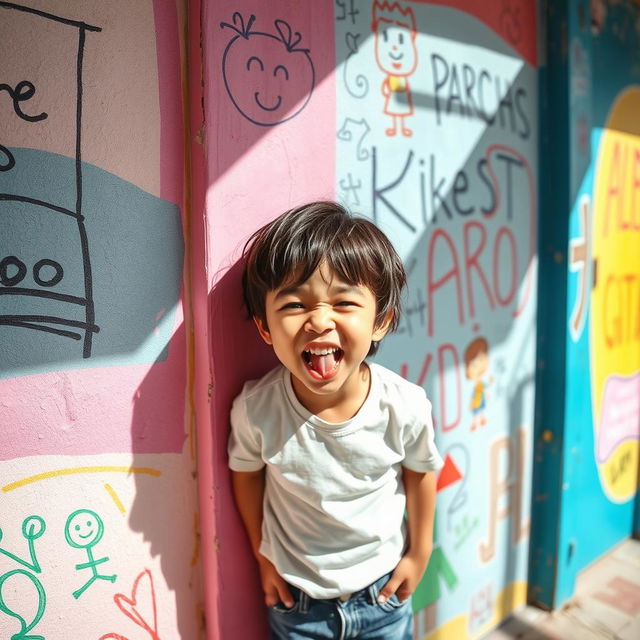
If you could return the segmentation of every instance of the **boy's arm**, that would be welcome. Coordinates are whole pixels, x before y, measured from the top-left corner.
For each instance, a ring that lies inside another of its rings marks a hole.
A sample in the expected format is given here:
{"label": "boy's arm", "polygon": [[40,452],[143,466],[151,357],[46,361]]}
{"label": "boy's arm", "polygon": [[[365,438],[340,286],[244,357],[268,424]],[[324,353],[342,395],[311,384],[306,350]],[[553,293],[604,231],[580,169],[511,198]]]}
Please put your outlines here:
{"label": "boy's arm", "polygon": [[409,545],[406,552],[394,571],[389,581],[380,591],[379,601],[384,602],[395,592],[401,601],[409,598],[415,590],[427,567],[432,550],[434,517],[436,497],[436,475],[434,471],[424,473],[415,471],[402,467],[403,481],[405,489],[409,531]]}
{"label": "boy's arm", "polygon": [[231,471],[232,486],[236,504],[248,535],[252,550],[259,566],[262,586],[265,596],[265,603],[268,607],[282,602],[288,607],[292,607],[294,602],[286,583],[278,573],[272,563],[259,552],[262,535],[263,503],[265,480],[265,468],[252,472]]}

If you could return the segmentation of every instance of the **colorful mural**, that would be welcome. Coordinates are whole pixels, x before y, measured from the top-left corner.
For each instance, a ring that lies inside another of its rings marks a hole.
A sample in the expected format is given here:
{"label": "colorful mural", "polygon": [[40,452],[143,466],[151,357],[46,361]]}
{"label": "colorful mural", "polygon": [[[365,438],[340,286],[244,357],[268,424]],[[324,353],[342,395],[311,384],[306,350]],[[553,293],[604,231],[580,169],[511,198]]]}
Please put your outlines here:
{"label": "colorful mural", "polygon": [[335,2],[337,67],[336,194],[351,208],[371,217],[392,239],[410,274],[401,329],[384,340],[375,359],[425,388],[434,405],[437,442],[448,460],[439,482],[436,546],[427,574],[414,598],[415,638],[476,638],[524,602],[526,590],[533,411],[536,289],[537,89],[535,58],[535,2],[507,3],[499,20],[466,2]]}
{"label": "colorful mural", "polygon": [[590,302],[590,321],[589,333],[591,360],[591,382],[596,459],[602,486],[609,499],[615,502],[628,501],[637,491],[640,430],[640,253],[637,248],[640,235],[640,127],[636,119],[640,109],[640,89],[633,87],[623,91],[614,103],[599,141],[594,144],[598,151],[593,190],[591,259],[595,267]]}
{"label": "colorful mural", "polygon": [[[640,235],[640,129],[637,116],[640,108],[640,46],[640,7],[635,3],[615,3],[593,2],[593,26],[590,34],[575,34],[573,49],[580,52],[571,81],[572,91],[580,93],[574,104],[587,108],[585,121],[592,124],[583,149],[578,145],[572,151],[584,169],[576,185],[569,223],[566,338],[567,389],[564,403],[565,433],[559,557],[557,576],[557,604],[572,594],[577,573],[616,544],[632,534],[638,482],[640,427],[640,257],[637,246]],[[580,525],[597,514],[598,532]]]}
{"label": "colorful mural", "polygon": [[194,478],[195,458],[192,433],[185,433],[187,366],[182,287],[184,247],[184,166],[180,39],[183,4],[160,0],[136,3],[90,1],[73,7],[62,0],[47,1],[0,2],[3,46],[0,74],[0,390],[0,638],[11,638],[198,638],[200,629],[199,536]]}

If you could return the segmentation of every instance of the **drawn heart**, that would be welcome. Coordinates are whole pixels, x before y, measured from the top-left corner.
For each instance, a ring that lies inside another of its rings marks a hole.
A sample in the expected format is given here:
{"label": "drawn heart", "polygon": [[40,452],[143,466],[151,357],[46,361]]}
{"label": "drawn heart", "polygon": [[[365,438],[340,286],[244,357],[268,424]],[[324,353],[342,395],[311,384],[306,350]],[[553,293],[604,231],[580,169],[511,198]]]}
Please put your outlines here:
{"label": "drawn heart", "polygon": [[[153,580],[150,570],[146,569],[136,577],[130,598],[121,593],[114,594],[114,600],[121,611],[135,623],[149,632],[153,638],[157,638],[157,617],[155,595]],[[151,609],[153,623],[151,627],[147,621]]]}

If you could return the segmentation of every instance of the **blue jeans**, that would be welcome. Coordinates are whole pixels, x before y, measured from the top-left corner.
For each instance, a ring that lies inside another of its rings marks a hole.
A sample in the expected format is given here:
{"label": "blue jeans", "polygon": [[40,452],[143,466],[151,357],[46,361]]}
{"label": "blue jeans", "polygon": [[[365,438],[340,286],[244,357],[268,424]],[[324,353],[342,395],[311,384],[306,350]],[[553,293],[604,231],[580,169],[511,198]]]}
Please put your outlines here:
{"label": "blue jeans", "polygon": [[314,599],[293,586],[289,587],[295,603],[289,610],[281,603],[269,609],[269,619],[272,640],[412,640],[413,620],[410,598],[401,603],[395,594],[383,604],[376,602],[379,592],[389,579],[391,574],[387,574],[379,579],[371,585],[355,593],[348,600],[343,601],[338,598],[324,600]]}

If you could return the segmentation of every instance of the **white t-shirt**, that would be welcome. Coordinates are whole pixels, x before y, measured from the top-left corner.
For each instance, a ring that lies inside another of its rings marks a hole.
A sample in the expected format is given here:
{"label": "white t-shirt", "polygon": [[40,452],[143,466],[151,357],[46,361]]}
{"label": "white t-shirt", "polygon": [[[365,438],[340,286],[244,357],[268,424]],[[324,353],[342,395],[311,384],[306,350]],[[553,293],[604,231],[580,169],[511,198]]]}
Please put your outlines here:
{"label": "white t-shirt", "polygon": [[280,365],[259,380],[247,382],[234,402],[231,414],[232,431],[229,443],[229,465],[232,470],[243,472],[257,471],[266,465],[266,479],[260,552],[271,561],[285,580],[315,598],[332,598],[362,589],[395,567],[404,552],[406,530],[404,521],[405,499],[401,466],[419,472],[438,470],[443,464],[435,445],[430,403],[423,389],[381,366],[370,363],[371,383],[367,399],[354,417],[342,423],[328,423],[307,411],[295,396],[288,370]]}

